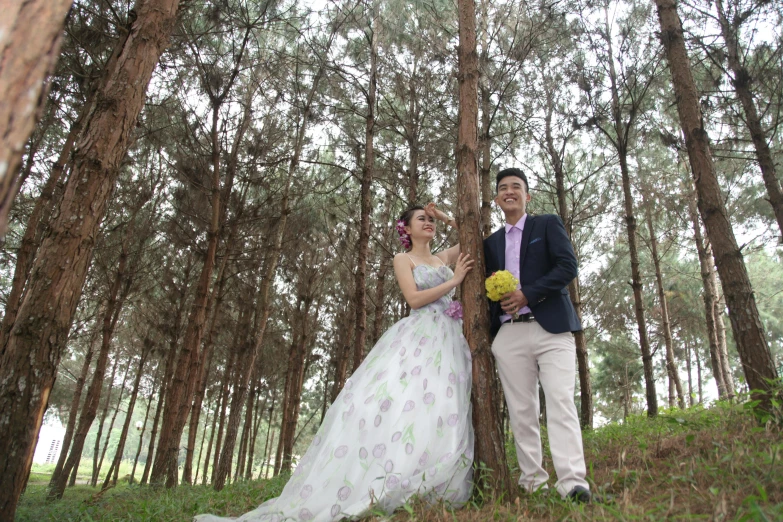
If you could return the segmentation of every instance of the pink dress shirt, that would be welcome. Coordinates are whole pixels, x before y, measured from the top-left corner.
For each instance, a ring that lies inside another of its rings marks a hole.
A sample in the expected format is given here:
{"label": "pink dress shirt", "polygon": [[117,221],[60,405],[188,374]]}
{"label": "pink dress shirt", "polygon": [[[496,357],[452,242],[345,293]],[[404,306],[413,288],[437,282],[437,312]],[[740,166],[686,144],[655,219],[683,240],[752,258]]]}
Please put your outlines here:
{"label": "pink dress shirt", "polygon": [[[505,224],[506,237],[505,258],[505,268],[521,282],[520,271],[520,263],[521,245],[523,234],[524,225],[528,214],[524,214],[520,220],[515,224]],[[530,307],[524,305],[517,313],[522,314],[531,313]],[[513,318],[508,314],[503,314],[500,318],[501,323],[507,322]],[[521,289],[521,284],[517,284],[517,289]]]}

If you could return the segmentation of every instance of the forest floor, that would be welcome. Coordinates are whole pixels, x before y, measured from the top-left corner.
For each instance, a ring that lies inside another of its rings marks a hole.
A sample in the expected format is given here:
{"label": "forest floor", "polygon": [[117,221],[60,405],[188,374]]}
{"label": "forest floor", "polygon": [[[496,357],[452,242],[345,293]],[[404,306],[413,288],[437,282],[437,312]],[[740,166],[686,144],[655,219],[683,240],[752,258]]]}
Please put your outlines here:
{"label": "forest floor", "polygon": [[[783,520],[783,430],[780,423],[761,426],[742,405],[719,404],[708,409],[695,408],[684,411],[666,411],[657,418],[633,417],[623,424],[612,424],[585,434],[584,441],[592,490],[607,498],[603,504],[577,505],[562,500],[554,493],[518,494],[510,500],[484,497],[478,492],[466,507],[456,511],[414,503],[398,510],[391,517],[371,516],[364,520],[431,521],[602,520]],[[124,484],[100,494],[97,488],[78,486],[67,490],[63,500],[46,502],[45,486],[38,481],[29,485],[17,512],[17,521],[189,521],[194,514],[209,512],[227,516],[236,516],[279,494],[286,480],[280,477],[272,480],[235,483],[218,492],[203,486],[182,486],[170,491]],[[511,444],[509,457],[514,478],[518,476]]]}

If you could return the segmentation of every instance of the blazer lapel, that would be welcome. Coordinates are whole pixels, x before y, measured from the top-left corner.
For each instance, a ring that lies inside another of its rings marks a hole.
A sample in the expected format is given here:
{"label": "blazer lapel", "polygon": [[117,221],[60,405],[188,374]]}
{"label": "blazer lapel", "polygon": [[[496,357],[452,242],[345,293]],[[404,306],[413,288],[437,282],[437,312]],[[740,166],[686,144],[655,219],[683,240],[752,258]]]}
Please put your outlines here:
{"label": "blazer lapel", "polygon": [[534,227],[535,217],[528,215],[525,222],[521,243],[520,260],[519,272],[520,274],[520,280],[523,273],[522,267],[523,267],[527,250],[527,247],[531,237],[532,231]]}

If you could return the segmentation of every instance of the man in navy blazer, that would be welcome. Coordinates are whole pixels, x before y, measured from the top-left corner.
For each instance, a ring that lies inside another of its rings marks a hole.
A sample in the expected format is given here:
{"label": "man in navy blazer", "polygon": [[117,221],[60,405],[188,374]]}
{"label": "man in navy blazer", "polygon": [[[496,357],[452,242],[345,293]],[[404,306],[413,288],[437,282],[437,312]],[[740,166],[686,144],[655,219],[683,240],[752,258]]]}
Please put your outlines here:
{"label": "man in navy blazer", "polygon": [[547,406],[547,421],[551,452],[557,477],[556,488],[562,497],[589,503],[591,496],[585,477],[586,471],[579,421],[574,399],[575,377],[575,344],[572,333],[582,329],[566,287],[577,276],[577,260],[561,219],[555,215],[530,216],[525,211],[530,198],[527,176],[518,168],[500,170],[496,179],[496,202],[504,212],[506,224],[483,242],[488,277],[497,270],[508,270],[520,280],[517,290],[508,294],[499,302],[491,303],[491,332],[494,337],[492,347],[507,403],[521,473],[519,484],[530,492],[547,487],[548,473],[543,469],[539,421],[538,383],[543,387]]}

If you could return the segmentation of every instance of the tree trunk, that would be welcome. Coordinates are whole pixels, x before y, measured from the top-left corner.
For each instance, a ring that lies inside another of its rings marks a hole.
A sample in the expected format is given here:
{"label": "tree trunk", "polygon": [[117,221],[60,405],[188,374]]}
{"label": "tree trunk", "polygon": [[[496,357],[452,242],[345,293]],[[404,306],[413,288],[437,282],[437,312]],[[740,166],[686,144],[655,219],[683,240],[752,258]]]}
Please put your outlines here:
{"label": "tree trunk", "polygon": [[[313,301],[311,294],[300,298],[295,316],[298,317],[299,331],[295,338],[289,355],[285,394],[283,401],[281,438],[282,444],[282,459],[280,467],[280,472],[290,472],[298,418],[301,407],[301,399],[305,370],[305,362],[307,355],[307,349],[311,334],[311,320],[308,315]],[[317,316],[314,323],[317,324]]]}
{"label": "tree trunk", "polygon": [[687,199],[690,219],[694,233],[694,239],[699,260],[703,291],[703,297],[712,371],[717,385],[719,399],[727,399],[727,390],[723,375],[722,354],[718,343],[717,326],[715,319],[715,306],[716,298],[711,278],[714,273],[711,256],[709,256],[702,237],[700,223],[696,203],[695,194],[690,191]]}
{"label": "tree trunk", "polygon": [[72,125],[58,159],[53,166],[49,176],[42,189],[27,223],[17,254],[11,288],[6,301],[6,305],[2,322],[0,326],[0,346],[5,346],[8,336],[13,325],[23,296],[25,285],[27,281],[44,233],[44,229],[48,226],[54,205],[52,201],[57,184],[61,177],[69,160],[74,143],[81,129],[81,124],[84,114]]}
{"label": "tree trunk", "polygon": [[74,395],[72,397],[68,420],[59,458],[49,484],[50,489],[56,484],[59,478],[62,473],[74,433],[78,416],[81,397],[88,372],[90,367],[98,337],[99,330],[96,325],[93,329],[87,353],[85,355],[82,369],[75,385]]}
{"label": "tree trunk", "polygon": [[[190,413],[188,438],[185,461],[183,467],[182,484],[192,484],[191,475],[195,445],[201,411],[214,353],[214,342],[218,320],[222,305],[223,297],[223,291],[226,279],[226,268],[229,255],[228,247],[218,272],[218,283],[213,292],[208,308],[212,308],[212,317],[208,333],[201,356],[199,367],[198,383]],[[233,230],[226,245],[230,245],[234,234]]]}
{"label": "tree trunk", "polygon": [[691,355],[691,348],[690,344],[686,342],[685,344],[686,348],[686,367],[688,379],[688,403],[689,407],[694,407],[694,396],[692,380]]}
{"label": "tree trunk", "polygon": [[112,463],[107,473],[102,489],[106,489],[110,483],[116,486],[118,478],[119,467],[121,462],[128,433],[139,389],[142,374],[149,352],[152,347],[152,343],[149,339],[145,339],[140,358],[138,370],[135,379],[131,396],[127,407],[125,420],[123,426],[115,455]]}
{"label": "tree trunk", "polygon": [[743,367],[746,380],[754,398],[761,401],[760,406],[762,410],[770,411],[774,393],[772,386],[778,375],[765,336],[748,273],[729,220],[712,159],[707,133],[703,126],[699,98],[690,68],[690,63],[684,41],[682,25],[674,0],[655,0],[661,27],[661,36],[672,76],[676,102],[698,196],[698,207],[715,254],[715,258],[728,308],[735,340]]}
{"label": "tree trunk", "polygon": [[[7,218],[18,187],[17,177],[26,143],[31,135],[45,105],[49,88],[48,78],[53,71],[58,58],[64,20],[73,0],[29,0],[25,1],[2,2],[3,17],[0,23],[0,102],[0,203],[0,236],[4,236],[7,229]],[[8,512],[1,508],[0,520],[9,520],[13,518],[15,508]]]}
{"label": "tree trunk", "polygon": [[347,375],[347,369],[351,348],[353,345],[352,341],[354,332],[355,322],[353,318],[355,311],[355,307],[352,302],[346,302],[346,311],[342,315],[348,323],[346,327],[340,329],[340,333],[344,335],[342,339],[336,343],[336,350],[335,378],[332,389],[331,398],[332,403],[335,399],[344,386]]}
{"label": "tree trunk", "polygon": [[[99,459],[97,459],[97,466],[94,459],[93,472],[91,480],[92,487],[96,487],[102,465],[108,446],[115,421],[120,410],[127,380],[130,368],[132,364],[132,358],[129,357],[128,364],[124,373],[119,395],[117,400],[117,404],[111,419],[106,435]],[[100,436],[96,436],[96,451],[98,448],[97,444],[100,440]]]}
{"label": "tree trunk", "polygon": [[[558,202],[558,212],[565,226],[569,239],[573,240],[573,224],[568,206],[565,184],[565,174],[561,154],[555,145],[552,130],[551,122],[554,109],[554,100],[552,91],[547,91],[547,106],[545,118],[545,138],[546,148],[555,177]],[[584,330],[574,333],[580,389],[580,423],[582,430],[593,428],[593,412],[592,389],[588,354]],[[582,322],[582,312],[579,275],[568,284],[569,295],[580,323]]]}
{"label": "tree trunk", "polygon": [[139,436],[139,444],[135,456],[131,474],[130,475],[129,484],[133,484],[137,465],[141,450],[143,446],[143,439],[146,429],[149,417],[151,406],[153,401],[154,391],[159,385],[158,379],[160,375],[160,366],[159,366],[154,377],[147,402],[143,424]]}
{"label": "tree trunk", "polygon": [[377,33],[379,16],[371,6],[370,13],[372,20],[370,30],[370,75],[366,98],[367,104],[367,112],[365,118],[365,146],[360,187],[360,216],[359,239],[357,246],[357,265],[354,282],[356,315],[353,362],[353,372],[357,369],[364,358],[366,339],[367,306],[366,287],[367,262],[369,251],[370,227],[370,215],[372,208],[372,198],[371,187],[373,178],[374,160],[375,104],[376,106],[378,43]]}
{"label": "tree trunk", "polygon": [[[723,319],[725,304],[718,297],[714,304],[714,314],[719,347],[721,354],[721,362],[722,366],[724,383],[725,383],[729,400],[733,399],[735,395],[735,386],[728,357],[725,325]],[[718,296],[718,286],[717,277],[713,269],[710,274],[710,277],[714,295]],[[710,257],[714,261],[711,247],[708,250]]]}
{"label": "tree trunk", "polygon": [[697,370],[698,392],[699,400],[699,404],[703,404],[703,399],[702,376],[702,370],[700,356],[698,351],[698,347],[696,347],[695,352],[696,356]]}
{"label": "tree trunk", "polygon": [[196,484],[198,481],[198,477],[200,469],[205,441],[207,436],[207,432],[209,428],[209,417],[208,412],[205,416],[204,431],[203,429],[202,438],[199,450],[198,456],[196,459],[196,469],[193,475],[193,484]]}
{"label": "tree trunk", "polygon": [[[59,213],[52,226],[51,233],[44,240],[31,273],[28,290],[21,305],[7,344],[0,355],[0,375],[9,376],[0,386],[0,416],[8,420],[0,431],[0,520],[13,520],[17,501],[25,483],[37,436],[59,362],[82,289],[98,229],[120,170],[120,162],[125,157],[131,133],[136,127],[137,118],[144,104],[147,85],[173,28],[179,0],[160,0],[153,2],[139,0],[135,10],[137,14],[106,67],[106,78],[96,96],[95,109],[87,120],[75,155],[73,170],[66,187]],[[21,27],[30,34],[43,35],[46,29],[29,32],[29,26]],[[65,5],[68,1],[58,0],[56,5]],[[31,357],[39,362],[30,366]],[[26,2],[33,7],[41,2]]]}
{"label": "tree trunk", "polygon": [[[133,280],[126,274],[128,257],[127,246],[128,235],[132,229],[129,225],[118,261],[118,266],[101,321],[101,344],[93,377],[79,417],[79,422],[68,458],[65,462],[62,473],[50,484],[49,499],[61,498],[64,493],[67,479],[73,467],[78,467],[87,435],[96,415],[103,386],[111,343],[115,327],[131,284]],[[99,444],[101,433],[107,410],[117,364],[119,357],[117,357],[113,366],[108,392],[95,443]],[[93,464],[94,468],[96,463],[94,458]],[[97,447],[94,454],[97,455]]]}
{"label": "tree trunk", "polygon": [[463,281],[461,291],[464,309],[464,334],[472,354],[472,405],[473,423],[476,435],[475,461],[494,472],[479,478],[488,481],[481,486],[493,488],[498,496],[511,495],[511,483],[505,456],[505,450],[499,411],[500,398],[496,395],[494,362],[490,350],[488,306],[486,300],[484,286],[485,265],[483,255],[483,236],[481,230],[480,190],[477,160],[477,126],[478,113],[477,92],[478,78],[476,44],[476,21],[474,0],[458,0],[459,37],[458,58],[459,109],[457,155],[457,186],[459,235],[461,250],[475,260],[474,268]]}
{"label": "tree trunk", "polygon": [[151,483],[161,483],[165,480],[166,488],[176,487],[178,480],[178,456],[181,437],[191,408],[193,395],[199,378],[200,349],[207,317],[207,307],[219,236],[221,212],[220,149],[218,134],[219,111],[222,103],[212,100],[212,127],[211,131],[212,151],[212,183],[210,196],[212,213],[207,234],[207,244],[204,262],[189,316],[186,329],[173,378],[170,384],[164,409],[161,436],[150,479]]}
{"label": "tree trunk", "polygon": [[682,385],[674,358],[673,343],[670,324],[668,308],[668,304],[663,283],[660,261],[658,256],[657,239],[654,226],[651,208],[648,202],[645,202],[645,207],[646,219],[650,236],[650,248],[656,276],[656,282],[660,307],[661,307],[661,320],[664,340],[666,351],[666,371],[676,391],[678,405],[680,409],[685,409],[685,403]]}
{"label": "tree trunk", "polygon": [[263,478],[268,478],[268,471],[270,467],[270,462],[268,456],[271,441],[270,438],[272,425],[276,403],[277,395],[276,384],[272,391],[272,403],[269,409],[269,416],[267,432],[265,438],[264,450],[261,467],[258,478],[261,479],[263,473]]}
{"label": "tree trunk", "polygon": [[[774,159],[771,152],[766,134],[762,126],[760,117],[750,89],[750,85],[753,79],[741,60],[741,53],[739,32],[740,26],[745,17],[739,13],[734,14],[730,23],[722,0],[716,0],[716,8],[721,31],[726,47],[728,64],[733,76],[731,83],[742,106],[745,117],[745,122],[752,140],[768,197],[768,201],[771,203],[780,232],[783,233],[783,192],[776,172]],[[779,241],[783,243],[783,236],[779,236]]]}
{"label": "tree trunk", "polygon": [[258,397],[258,392],[261,392],[257,389],[255,411],[252,432],[250,436],[250,442],[249,446],[245,476],[245,480],[248,481],[252,480],[252,471],[254,462],[255,450],[261,419],[268,399],[266,397],[262,403]]}
{"label": "tree trunk", "polygon": [[[229,398],[229,385],[236,359],[236,354],[239,344],[240,333],[236,332],[233,344],[234,348],[228,356],[229,361],[223,376],[219,417],[217,434],[214,448],[215,448],[211,478],[211,482],[214,484],[216,480],[221,453],[222,444]],[[240,323],[242,322],[242,318],[240,318]]]}
{"label": "tree trunk", "polygon": [[215,409],[213,415],[209,441],[207,447],[206,456],[204,460],[204,466],[202,474],[202,485],[206,485],[207,481],[207,476],[209,469],[209,462],[213,445],[213,443],[217,425],[218,413],[217,409],[223,401],[222,386],[221,387],[221,392],[214,405]]}

